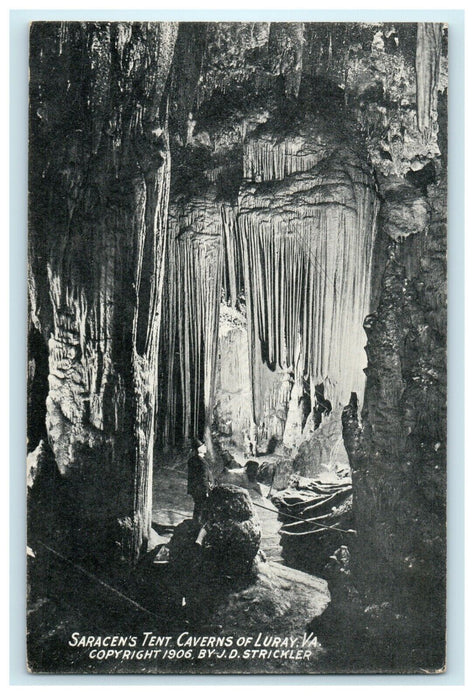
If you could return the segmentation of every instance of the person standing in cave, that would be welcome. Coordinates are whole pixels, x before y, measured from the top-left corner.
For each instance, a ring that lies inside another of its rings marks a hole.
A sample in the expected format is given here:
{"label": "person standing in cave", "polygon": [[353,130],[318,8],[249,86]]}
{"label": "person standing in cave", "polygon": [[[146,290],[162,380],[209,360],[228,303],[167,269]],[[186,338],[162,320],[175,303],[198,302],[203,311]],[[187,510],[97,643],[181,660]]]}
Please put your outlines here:
{"label": "person standing in cave", "polygon": [[214,478],[211,469],[205,457],[207,452],[206,445],[202,443],[198,438],[193,439],[193,453],[188,462],[188,480],[187,493],[192,496],[194,503],[193,519],[197,524],[202,525],[203,523],[205,507],[209,494],[214,484]]}

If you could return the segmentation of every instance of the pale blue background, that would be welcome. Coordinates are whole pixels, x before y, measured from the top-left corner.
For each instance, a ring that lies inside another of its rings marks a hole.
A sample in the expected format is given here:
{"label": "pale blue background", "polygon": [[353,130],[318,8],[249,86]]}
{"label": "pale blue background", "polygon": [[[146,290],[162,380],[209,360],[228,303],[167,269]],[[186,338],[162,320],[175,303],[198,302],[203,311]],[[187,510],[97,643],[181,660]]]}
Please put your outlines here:
{"label": "pale blue background", "polygon": [[[11,382],[10,405],[10,585],[11,596],[10,655],[10,684],[15,685],[171,685],[182,684],[247,685],[296,684],[315,685],[463,685],[464,679],[464,327],[464,11],[389,11],[329,11],[217,11],[51,10],[17,10],[10,13],[10,300],[10,364]],[[448,352],[448,619],[448,672],[437,676],[226,676],[34,676],[26,672],[25,631],[25,585],[26,499],[25,488],[26,402],[26,345],[27,167],[28,41],[28,23],[35,20],[145,20],[245,20],[246,21],[271,20],[306,21],[432,21],[449,23],[449,189],[448,197],[449,225],[448,287],[449,293]]]}

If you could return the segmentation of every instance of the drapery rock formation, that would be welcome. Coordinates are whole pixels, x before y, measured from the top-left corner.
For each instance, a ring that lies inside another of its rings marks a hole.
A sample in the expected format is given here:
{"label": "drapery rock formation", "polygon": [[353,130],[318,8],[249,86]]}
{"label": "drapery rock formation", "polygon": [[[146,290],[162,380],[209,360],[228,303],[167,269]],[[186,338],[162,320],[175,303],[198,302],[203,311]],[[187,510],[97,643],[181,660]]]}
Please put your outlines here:
{"label": "drapery rock formation", "polygon": [[[240,326],[243,341],[231,346],[221,331],[219,384],[220,422],[229,424],[236,440],[255,425],[261,441],[282,437],[287,427],[287,441],[291,441],[287,419],[292,390],[298,407],[304,399],[304,384],[310,408],[317,405],[317,387],[332,405],[342,408],[353,390],[363,394],[364,382],[363,320],[369,309],[371,256],[374,242],[377,205],[372,177],[360,155],[348,146],[336,149],[336,134],[325,135],[325,123],[315,126],[303,124],[298,134],[290,133],[283,142],[264,134],[248,138],[244,149],[243,182],[235,205],[217,201],[215,189],[208,186],[205,195],[174,207],[170,220],[169,311],[168,362],[174,364],[176,343],[179,349],[184,437],[200,432],[213,421],[214,385],[218,347],[219,315],[233,337]],[[176,412],[178,384],[170,385],[168,419]],[[223,282],[228,290],[227,303],[220,308]],[[239,390],[239,399],[233,407],[229,394]],[[248,355],[248,376],[241,376]],[[230,367],[241,366],[235,377]],[[302,431],[301,415],[295,429]],[[262,152],[269,153],[267,166]],[[167,378],[175,377],[171,366]],[[198,415],[203,404],[204,416]]]}
{"label": "drapery rock formation", "polygon": [[[272,441],[283,442],[290,450],[299,448],[305,427],[311,434],[328,416],[339,425],[340,413],[353,390],[363,394],[365,365],[363,320],[370,306],[371,262],[378,205],[376,188],[361,139],[353,122],[344,127],[340,112],[335,126],[314,100],[289,122],[289,112],[296,107],[271,73],[266,73],[267,87],[252,99],[252,85],[245,87],[250,102],[224,94],[217,114],[209,115],[209,105],[203,104],[196,117],[192,143],[179,150],[170,213],[169,269],[162,356],[169,369],[164,372],[164,442],[198,433],[210,435],[213,421],[219,432],[241,446],[247,437],[263,452]],[[190,285],[201,286],[200,278],[206,286],[194,301]],[[340,429],[325,454],[340,441]],[[327,410],[319,411],[322,398]]]}

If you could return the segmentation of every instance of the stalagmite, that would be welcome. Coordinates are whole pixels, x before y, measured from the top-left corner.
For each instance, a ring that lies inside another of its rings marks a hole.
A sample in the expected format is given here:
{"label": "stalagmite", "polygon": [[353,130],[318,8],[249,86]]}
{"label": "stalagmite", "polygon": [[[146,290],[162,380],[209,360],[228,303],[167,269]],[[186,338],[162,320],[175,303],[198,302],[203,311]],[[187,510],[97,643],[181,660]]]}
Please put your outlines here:
{"label": "stalagmite", "polygon": [[[33,22],[30,30],[27,505],[28,671],[35,673],[427,673],[440,675],[446,668],[446,362],[448,25],[401,22],[93,22]],[[209,471],[189,450],[195,436],[206,442]]]}

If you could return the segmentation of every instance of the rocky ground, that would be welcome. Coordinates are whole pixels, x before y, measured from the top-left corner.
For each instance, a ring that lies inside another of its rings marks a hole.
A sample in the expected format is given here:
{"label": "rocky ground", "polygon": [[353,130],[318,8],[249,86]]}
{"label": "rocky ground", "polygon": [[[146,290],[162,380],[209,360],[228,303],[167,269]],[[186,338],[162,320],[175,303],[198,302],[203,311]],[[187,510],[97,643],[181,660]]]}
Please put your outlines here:
{"label": "rocky ground", "polygon": [[[248,550],[236,549],[236,522],[229,532],[229,553],[233,552],[226,565],[221,552],[217,559],[201,558],[201,550],[194,543],[199,527],[188,519],[175,526],[170,524],[161,541],[169,541],[170,564],[159,563],[160,545],[150,551],[133,574],[113,580],[100,575],[93,576],[80,566],[38,543],[30,561],[29,626],[28,654],[30,667],[44,672],[77,673],[85,672],[100,673],[317,673],[325,654],[314,633],[307,631],[308,622],[323,612],[331,598],[324,580],[284,566],[275,561],[276,554],[270,546],[270,560],[264,554],[269,541],[267,531],[269,520],[264,520],[260,553],[251,565],[260,540],[260,523],[245,491],[237,487],[219,487],[227,492],[240,494],[248,506],[254,520],[243,522],[242,534],[247,537],[249,523],[259,538],[250,546],[250,565],[239,568],[238,557]],[[98,650],[111,651],[96,639],[112,635],[136,637],[136,646],[129,643],[125,646],[129,653],[140,651],[141,655],[130,658],[95,658]],[[219,547],[226,530],[220,526],[222,515],[218,515],[218,521],[210,527],[208,538],[212,548]],[[151,634],[169,638],[167,643],[149,646]],[[82,645],[70,646],[84,635],[91,638]],[[225,640],[225,647],[215,647],[215,639]],[[169,511],[165,509],[156,511],[159,516]],[[178,515],[173,502],[173,515]]]}

